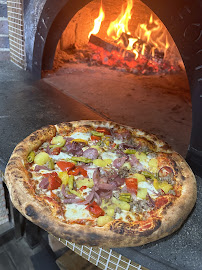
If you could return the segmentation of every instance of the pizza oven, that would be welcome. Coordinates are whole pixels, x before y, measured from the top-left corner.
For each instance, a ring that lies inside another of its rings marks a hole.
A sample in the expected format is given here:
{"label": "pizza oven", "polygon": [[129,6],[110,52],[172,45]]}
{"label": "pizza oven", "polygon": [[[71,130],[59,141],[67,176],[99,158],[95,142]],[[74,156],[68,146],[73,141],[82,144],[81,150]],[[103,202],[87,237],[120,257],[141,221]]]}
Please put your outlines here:
{"label": "pizza oven", "polygon": [[[71,71],[71,58],[75,64],[84,63],[94,69],[103,65],[108,67],[108,76],[112,70],[132,75],[139,80],[140,76],[143,81],[154,76],[155,80],[167,74],[177,73],[179,68],[184,72],[185,76],[180,80],[188,80],[191,96],[192,116],[189,141],[187,147],[186,159],[196,174],[202,176],[202,48],[202,4],[200,0],[189,1],[183,0],[172,1],[148,0],[131,0],[125,1],[105,0],[101,1],[93,0],[64,0],[60,1],[52,0],[35,1],[25,0],[23,17],[24,23],[24,28],[26,68],[38,79],[47,75],[47,70],[53,73],[64,63],[68,64]],[[111,31],[111,37],[107,37],[108,25],[116,19],[122,11],[122,18],[127,6],[130,10],[130,3],[135,14],[129,23],[130,29],[121,34],[118,38],[114,38],[115,34]],[[93,30],[95,20],[100,14],[103,7],[105,19],[98,32]],[[148,36],[152,36],[152,31],[159,27],[158,22],[162,24],[157,37],[149,40]],[[116,58],[117,64],[108,64],[112,59]],[[133,38],[132,49],[127,48]],[[134,57],[138,61],[138,65],[134,63]],[[125,62],[120,65],[123,58]],[[155,59],[154,63],[150,59]],[[131,114],[131,118],[136,117]]]}

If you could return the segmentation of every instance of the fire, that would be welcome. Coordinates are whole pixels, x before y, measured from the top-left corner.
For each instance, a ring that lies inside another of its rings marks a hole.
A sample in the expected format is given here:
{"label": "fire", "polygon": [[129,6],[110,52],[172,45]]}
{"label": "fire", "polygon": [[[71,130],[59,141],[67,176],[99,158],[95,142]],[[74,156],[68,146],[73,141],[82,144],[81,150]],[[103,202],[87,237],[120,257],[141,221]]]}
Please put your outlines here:
{"label": "fire", "polygon": [[[128,0],[126,8],[124,12],[124,6],[122,6],[122,11],[116,20],[110,23],[109,27],[107,31],[107,35],[115,40],[119,40],[123,32],[129,35],[131,34],[128,28],[128,23],[131,18],[132,15],[131,12],[133,5],[133,0]],[[119,43],[121,42],[120,40]]]}
{"label": "fire", "polygon": [[[100,56],[94,55],[94,60],[99,59],[99,61],[106,65],[113,65],[114,61],[120,64],[121,66],[120,61],[128,67],[133,68],[139,66],[138,61],[142,64],[143,63],[147,65],[154,70],[158,72],[158,67],[155,66],[167,56],[167,51],[170,46],[166,32],[164,27],[160,20],[153,18],[153,15],[151,15],[147,23],[143,23],[139,24],[133,33],[129,30],[129,23],[132,17],[133,0],[127,0],[127,5],[123,5],[121,12],[117,18],[109,24],[107,31],[107,41],[103,41],[104,44],[108,44],[116,50],[107,52],[106,51],[107,49],[101,46],[100,51]],[[94,26],[93,30],[89,33],[88,37],[98,34],[102,23],[105,17],[105,14],[102,7],[102,2],[99,11],[99,15],[94,21]],[[101,45],[93,44],[99,46]],[[95,49],[95,47],[91,47]]]}
{"label": "fire", "polygon": [[90,38],[91,34],[94,34],[95,35],[99,32],[101,24],[105,17],[104,10],[103,12],[102,3],[99,11],[99,15],[94,21],[94,26],[93,30],[89,33],[88,38]]}
{"label": "fire", "polygon": [[170,46],[168,42],[167,36],[163,30],[163,26],[161,22],[158,19],[154,20],[152,15],[151,14],[148,24],[139,24],[135,32],[135,35],[143,42],[142,49],[140,53],[143,55],[145,54],[145,46],[149,44],[150,44],[151,48],[151,53],[154,58],[155,50],[157,49],[164,52],[164,58],[167,50]]}

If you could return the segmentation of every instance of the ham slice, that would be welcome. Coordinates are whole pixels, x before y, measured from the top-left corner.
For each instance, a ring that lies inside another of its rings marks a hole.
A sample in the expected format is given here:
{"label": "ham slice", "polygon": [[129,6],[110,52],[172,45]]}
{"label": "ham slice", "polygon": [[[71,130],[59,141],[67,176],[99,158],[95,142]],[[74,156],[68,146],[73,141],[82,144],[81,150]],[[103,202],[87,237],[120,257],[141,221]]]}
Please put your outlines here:
{"label": "ham slice", "polygon": [[87,158],[92,159],[92,160],[97,159],[98,155],[99,155],[97,149],[93,148],[89,148],[83,152],[83,156]]}
{"label": "ham slice", "polygon": [[38,165],[36,165],[34,169],[34,171],[38,172],[38,171],[42,170],[46,170],[51,171],[51,169],[47,168],[49,167]]}
{"label": "ham slice", "polygon": [[128,158],[124,156],[119,158],[118,158],[113,161],[113,166],[118,169],[122,166],[127,159]]}
{"label": "ham slice", "polygon": [[98,189],[101,190],[99,189],[104,190],[113,190],[117,188],[116,184],[114,182],[111,184],[106,183],[98,184]]}
{"label": "ham slice", "polygon": [[72,142],[73,143],[69,142],[65,145],[67,153],[70,154],[72,154],[74,156],[82,156],[83,154],[83,152],[82,147],[86,144],[82,143],[79,143],[74,141]]}
{"label": "ham slice", "polygon": [[136,157],[136,156],[132,154],[131,156],[130,154],[130,162],[131,166],[136,167],[134,168],[138,171],[140,171],[144,170],[144,167],[139,161]]}
{"label": "ham slice", "polygon": [[49,184],[49,182],[48,177],[44,177],[40,183],[39,182],[39,187],[43,189],[47,189]]}
{"label": "ham slice", "polygon": [[95,189],[93,187],[91,191],[84,201],[80,201],[79,204],[88,204],[92,202],[94,198],[95,193]]}

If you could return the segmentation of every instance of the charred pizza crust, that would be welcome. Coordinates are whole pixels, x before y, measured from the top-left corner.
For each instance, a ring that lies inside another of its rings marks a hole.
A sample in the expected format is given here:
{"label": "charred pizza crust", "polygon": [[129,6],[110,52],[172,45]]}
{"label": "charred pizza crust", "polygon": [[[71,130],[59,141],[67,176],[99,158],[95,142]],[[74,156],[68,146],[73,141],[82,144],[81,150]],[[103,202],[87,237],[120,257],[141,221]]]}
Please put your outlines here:
{"label": "charred pizza crust", "polygon": [[[11,200],[16,208],[29,220],[49,232],[58,237],[81,244],[86,244],[92,246],[112,247],[137,246],[145,244],[162,238],[174,232],[180,227],[187,217],[194,206],[196,199],[196,181],[194,175],[185,160],[177,153],[171,150],[169,146],[155,136],[147,133],[143,131],[126,126],[122,126],[113,122],[82,120],[84,121],[77,121],[48,126],[34,132],[17,145],[12,154],[6,168],[5,177],[5,182],[8,188],[10,194]],[[30,175],[26,168],[26,158],[30,151],[38,148],[43,142],[51,140],[56,134],[66,134],[73,128],[90,129],[95,126],[100,125],[111,128],[116,127],[116,128],[130,130],[136,136],[148,140],[154,151],[168,153],[174,161],[179,171],[177,180],[182,186],[181,196],[173,201],[169,201],[164,207],[160,209],[161,214],[144,223],[130,222],[130,225],[124,221],[115,220],[107,224],[103,227],[91,227],[87,225],[73,224],[67,224],[53,215],[50,207],[42,201],[35,200],[35,195],[29,184]]]}

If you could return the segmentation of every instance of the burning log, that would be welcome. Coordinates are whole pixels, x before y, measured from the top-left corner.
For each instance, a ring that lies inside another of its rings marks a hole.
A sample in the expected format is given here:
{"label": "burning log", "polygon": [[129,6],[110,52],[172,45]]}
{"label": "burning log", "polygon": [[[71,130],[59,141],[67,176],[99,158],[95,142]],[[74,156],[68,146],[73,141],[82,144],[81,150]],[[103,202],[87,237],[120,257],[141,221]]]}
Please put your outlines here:
{"label": "burning log", "polygon": [[111,53],[112,51],[116,51],[120,53],[126,57],[132,59],[136,58],[135,57],[135,54],[132,52],[120,47],[105,41],[98,37],[92,34],[90,37],[89,42],[96,46],[100,47],[107,51]]}
{"label": "burning log", "polygon": [[[94,45],[103,49],[111,53],[112,51],[116,51],[121,54],[122,54],[124,58],[130,61],[130,60],[135,59],[137,55],[131,51],[127,50],[124,48],[108,42],[92,34],[90,37],[89,42]],[[135,51],[138,51],[138,55],[141,52],[143,44],[145,44],[145,56],[146,56],[148,60],[152,57],[151,52],[153,46],[149,43],[150,44],[146,44],[143,40],[139,39],[134,43],[134,47],[136,45],[137,50]],[[156,48],[154,52],[154,56],[157,60],[159,59],[163,59],[164,57],[164,53],[160,51]],[[119,38],[122,39],[125,45],[126,48],[128,44],[127,40],[130,36],[123,35]]]}

